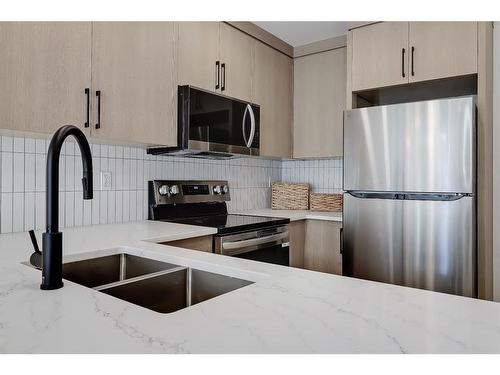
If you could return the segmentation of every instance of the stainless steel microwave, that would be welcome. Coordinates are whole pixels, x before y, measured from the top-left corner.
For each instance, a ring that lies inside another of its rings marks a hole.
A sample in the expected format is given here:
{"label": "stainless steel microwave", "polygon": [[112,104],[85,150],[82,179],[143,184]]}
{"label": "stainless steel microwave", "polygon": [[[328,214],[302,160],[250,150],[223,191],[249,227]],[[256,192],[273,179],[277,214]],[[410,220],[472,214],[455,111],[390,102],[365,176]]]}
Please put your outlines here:
{"label": "stainless steel microwave", "polygon": [[239,155],[259,156],[260,140],[260,109],[258,105],[190,86],[178,86],[178,147],[156,147],[147,149],[149,154],[171,154],[195,157],[214,158],[226,158]]}

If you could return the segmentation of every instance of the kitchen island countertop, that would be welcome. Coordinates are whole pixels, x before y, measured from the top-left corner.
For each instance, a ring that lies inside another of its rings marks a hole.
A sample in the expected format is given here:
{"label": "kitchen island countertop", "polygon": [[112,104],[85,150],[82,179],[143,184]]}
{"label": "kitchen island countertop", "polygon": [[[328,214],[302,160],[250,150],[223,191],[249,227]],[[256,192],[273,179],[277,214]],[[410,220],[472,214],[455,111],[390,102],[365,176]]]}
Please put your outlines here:
{"label": "kitchen island countertop", "polygon": [[257,262],[157,244],[166,241],[212,234],[214,229],[175,224],[143,221],[131,223],[63,229],[65,261],[124,252],[250,280],[255,283],[171,314],[160,314],[67,281],[61,290],[40,291],[41,272],[20,263],[27,260],[32,250],[28,235],[24,233],[0,235],[0,352],[13,353],[500,353],[500,304],[484,301]]}

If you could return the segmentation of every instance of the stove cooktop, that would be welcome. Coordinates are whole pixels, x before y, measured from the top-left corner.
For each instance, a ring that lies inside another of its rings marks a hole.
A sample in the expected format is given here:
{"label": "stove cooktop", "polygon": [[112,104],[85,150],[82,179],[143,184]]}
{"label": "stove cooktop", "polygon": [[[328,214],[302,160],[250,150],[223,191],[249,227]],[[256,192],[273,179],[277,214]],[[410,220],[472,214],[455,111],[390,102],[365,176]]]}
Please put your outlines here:
{"label": "stove cooktop", "polygon": [[226,234],[267,228],[273,226],[284,225],[289,224],[290,220],[287,218],[277,218],[232,214],[225,214],[221,215],[213,215],[207,216],[176,219],[165,219],[160,221],[172,222],[191,225],[194,225],[217,228],[218,234]]}

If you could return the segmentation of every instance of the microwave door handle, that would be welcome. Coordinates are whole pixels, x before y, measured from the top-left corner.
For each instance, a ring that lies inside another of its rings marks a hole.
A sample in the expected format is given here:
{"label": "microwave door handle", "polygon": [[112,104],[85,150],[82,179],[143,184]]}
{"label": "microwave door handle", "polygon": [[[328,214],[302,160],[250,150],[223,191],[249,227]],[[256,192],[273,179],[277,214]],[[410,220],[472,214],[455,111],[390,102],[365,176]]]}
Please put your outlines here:
{"label": "microwave door handle", "polygon": [[248,141],[247,147],[251,148],[254,139],[255,133],[255,128],[256,126],[254,113],[252,108],[250,104],[247,104],[247,108],[249,109],[251,125],[251,130],[249,142]]}
{"label": "microwave door handle", "polygon": [[249,105],[248,103],[247,105],[245,108],[245,109],[242,122],[242,132],[244,141],[247,147],[249,147],[249,141],[246,136],[246,119],[248,111]]}
{"label": "microwave door handle", "polygon": [[285,232],[269,236],[257,238],[238,241],[230,242],[223,242],[222,245],[223,255],[231,255],[246,252],[241,250],[253,246],[282,241],[288,237],[288,231]]}

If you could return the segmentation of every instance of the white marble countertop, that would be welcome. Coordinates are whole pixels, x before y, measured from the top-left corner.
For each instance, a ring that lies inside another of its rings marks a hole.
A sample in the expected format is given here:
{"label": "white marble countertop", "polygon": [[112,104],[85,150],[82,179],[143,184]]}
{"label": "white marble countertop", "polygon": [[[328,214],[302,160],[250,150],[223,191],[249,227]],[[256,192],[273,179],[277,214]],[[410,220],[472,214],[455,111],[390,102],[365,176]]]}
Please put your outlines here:
{"label": "white marble countertop", "polygon": [[249,210],[234,212],[237,214],[244,214],[256,216],[264,216],[271,217],[288,218],[292,221],[310,219],[332,221],[342,222],[342,212],[324,212],[320,211],[300,210],[274,210],[270,208],[262,209]]}
{"label": "white marble countertop", "polygon": [[27,233],[0,235],[0,352],[19,353],[295,353],[500,353],[500,304],[443,294],[268,264],[151,243],[214,233],[212,229],[165,223],[144,222],[75,228],[63,230],[65,261],[122,252],[134,254],[254,281],[254,284],[170,314],[160,314],[67,281],[62,289],[51,291],[40,291],[41,272],[19,263],[28,259],[32,249]]}

